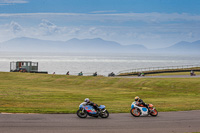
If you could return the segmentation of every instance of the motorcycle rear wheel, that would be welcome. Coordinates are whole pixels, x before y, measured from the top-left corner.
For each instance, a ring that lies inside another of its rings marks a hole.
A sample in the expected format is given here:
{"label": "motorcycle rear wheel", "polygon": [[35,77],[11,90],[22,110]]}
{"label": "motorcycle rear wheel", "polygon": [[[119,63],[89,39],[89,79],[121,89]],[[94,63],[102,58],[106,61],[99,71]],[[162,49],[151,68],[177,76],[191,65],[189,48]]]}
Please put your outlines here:
{"label": "motorcycle rear wheel", "polygon": [[130,112],[134,117],[138,117],[142,114],[141,113],[140,109],[135,107],[136,108],[131,109]]}
{"label": "motorcycle rear wheel", "polygon": [[81,118],[86,118],[87,116],[87,112],[86,111],[82,112],[83,111],[79,109],[78,111],[77,109],[77,116]]}
{"label": "motorcycle rear wheel", "polygon": [[109,116],[109,112],[106,110],[105,112],[101,111],[99,115],[100,115],[101,118],[108,118]]}

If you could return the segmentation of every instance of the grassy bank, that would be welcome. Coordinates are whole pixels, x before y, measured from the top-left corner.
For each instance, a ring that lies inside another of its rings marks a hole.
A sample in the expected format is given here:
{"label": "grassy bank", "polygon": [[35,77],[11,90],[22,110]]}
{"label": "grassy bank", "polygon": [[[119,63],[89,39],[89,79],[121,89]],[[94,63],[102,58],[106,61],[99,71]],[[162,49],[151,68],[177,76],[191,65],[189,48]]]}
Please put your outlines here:
{"label": "grassy bank", "polygon": [[[163,76],[176,75],[190,75],[190,72],[174,72],[172,73],[166,73],[152,74],[147,74],[144,76]],[[200,75],[200,72],[195,72],[196,75]]]}
{"label": "grassy bank", "polygon": [[106,105],[108,110],[111,112],[129,112],[131,104],[135,96],[139,96],[147,103],[153,103],[159,111],[172,111],[191,110],[195,110],[200,109],[200,78],[175,78],[171,79],[169,78],[151,78],[137,78],[116,78],[84,76],[77,76],[55,75],[38,74],[20,73],[8,73],[0,72],[0,112],[7,112],[30,113],[75,113],[78,108],[79,104],[87,97],[96,103]]}

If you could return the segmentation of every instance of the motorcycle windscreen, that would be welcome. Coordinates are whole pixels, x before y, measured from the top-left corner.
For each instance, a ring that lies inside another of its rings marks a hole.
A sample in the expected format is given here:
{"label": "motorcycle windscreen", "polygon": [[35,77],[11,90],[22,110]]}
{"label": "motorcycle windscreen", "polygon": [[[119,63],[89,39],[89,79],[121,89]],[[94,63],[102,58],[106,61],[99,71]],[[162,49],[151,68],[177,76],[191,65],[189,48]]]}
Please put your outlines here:
{"label": "motorcycle windscreen", "polygon": [[79,106],[79,109],[82,109],[83,107],[83,105],[81,103]]}
{"label": "motorcycle windscreen", "polygon": [[100,109],[104,109],[105,107],[105,105],[100,105],[99,107]]}

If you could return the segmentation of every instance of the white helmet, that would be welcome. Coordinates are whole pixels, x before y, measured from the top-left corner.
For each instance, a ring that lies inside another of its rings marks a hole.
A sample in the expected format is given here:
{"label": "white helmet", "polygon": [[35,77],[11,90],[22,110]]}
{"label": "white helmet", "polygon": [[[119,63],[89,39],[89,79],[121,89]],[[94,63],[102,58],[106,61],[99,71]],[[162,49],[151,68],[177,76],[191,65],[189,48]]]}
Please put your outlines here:
{"label": "white helmet", "polygon": [[90,101],[89,98],[87,98],[83,101],[88,102]]}

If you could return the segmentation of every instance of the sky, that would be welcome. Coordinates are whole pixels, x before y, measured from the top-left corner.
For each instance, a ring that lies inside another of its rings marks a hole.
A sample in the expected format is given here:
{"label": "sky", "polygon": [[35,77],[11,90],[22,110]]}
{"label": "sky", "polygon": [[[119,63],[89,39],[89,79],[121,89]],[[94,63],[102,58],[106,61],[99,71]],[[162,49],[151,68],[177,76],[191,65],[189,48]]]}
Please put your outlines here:
{"label": "sky", "polygon": [[200,0],[0,0],[0,43],[14,38],[23,37],[37,38],[38,39],[47,40],[66,41],[73,38],[84,39],[101,38],[105,40],[118,42],[123,45],[141,44],[149,48],[163,48],[172,45],[181,41],[188,41],[190,42],[200,40]]}

